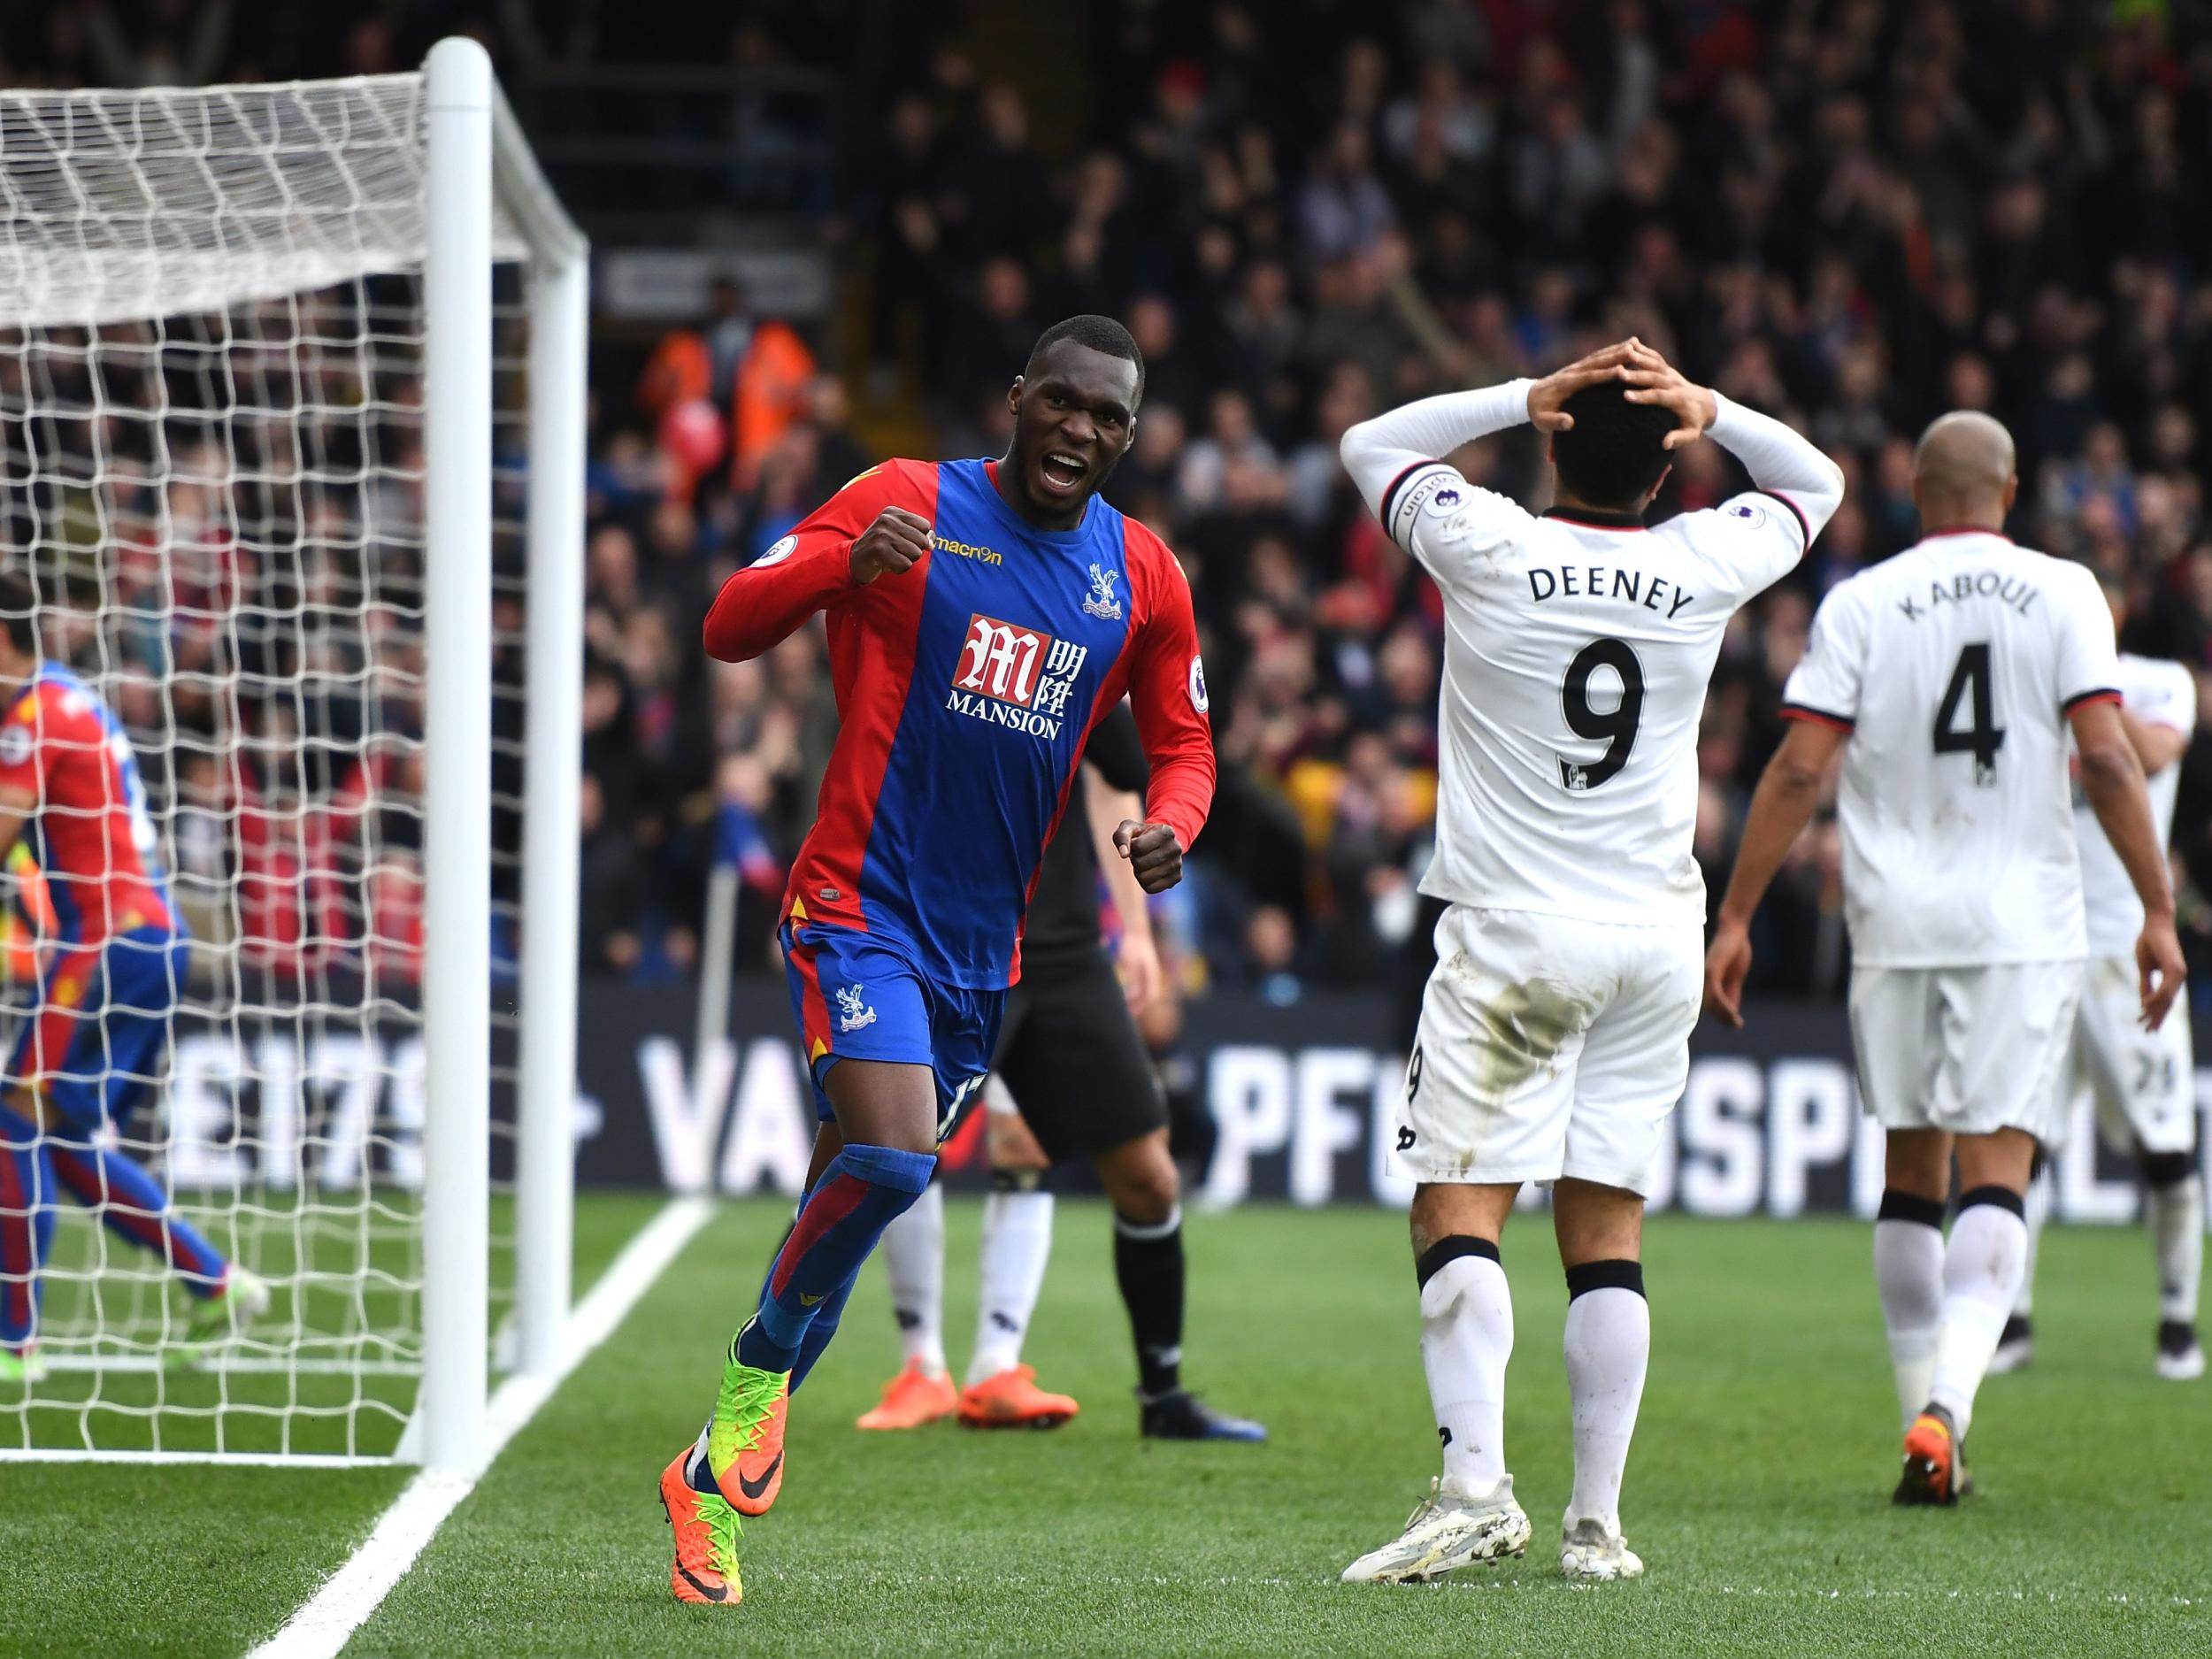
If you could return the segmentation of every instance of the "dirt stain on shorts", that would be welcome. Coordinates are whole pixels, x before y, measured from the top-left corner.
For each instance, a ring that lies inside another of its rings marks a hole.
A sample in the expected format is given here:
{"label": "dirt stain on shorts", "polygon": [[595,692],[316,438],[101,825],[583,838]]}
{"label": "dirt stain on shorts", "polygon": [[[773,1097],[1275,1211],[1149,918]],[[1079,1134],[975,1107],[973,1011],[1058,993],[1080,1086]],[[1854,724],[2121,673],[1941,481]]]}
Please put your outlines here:
{"label": "dirt stain on shorts", "polygon": [[1464,1004],[1476,1023],[1474,1092],[1484,1105],[1501,1106],[1522,1085],[1542,1071],[1555,1071],[1563,1043],[1588,1023],[1588,1010],[1561,986],[1540,980],[1503,984],[1478,974],[1467,952],[1455,951],[1443,966],[1458,981]]}

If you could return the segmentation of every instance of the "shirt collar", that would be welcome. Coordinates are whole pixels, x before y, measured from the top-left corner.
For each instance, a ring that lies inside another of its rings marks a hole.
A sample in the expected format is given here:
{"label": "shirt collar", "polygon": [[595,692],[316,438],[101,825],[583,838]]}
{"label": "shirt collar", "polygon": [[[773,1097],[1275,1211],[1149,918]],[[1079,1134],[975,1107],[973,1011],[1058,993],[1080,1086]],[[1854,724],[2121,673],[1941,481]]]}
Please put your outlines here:
{"label": "shirt collar", "polygon": [[1570,508],[1555,506],[1547,510],[1542,516],[1580,526],[1616,530],[1642,530],[1647,527],[1640,513],[1613,511],[1579,507]]}

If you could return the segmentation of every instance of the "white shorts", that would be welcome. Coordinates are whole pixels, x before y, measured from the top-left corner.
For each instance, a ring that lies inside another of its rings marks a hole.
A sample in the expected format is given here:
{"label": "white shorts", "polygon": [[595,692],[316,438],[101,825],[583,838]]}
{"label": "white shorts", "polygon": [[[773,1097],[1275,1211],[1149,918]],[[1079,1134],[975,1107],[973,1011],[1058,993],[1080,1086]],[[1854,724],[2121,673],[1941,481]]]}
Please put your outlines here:
{"label": "white shorts", "polygon": [[1419,1026],[1396,1117],[1395,1153],[1415,1180],[1429,1183],[1507,1184],[1571,1178],[1647,1194],[1664,1121],[1681,1096],[1688,1073],[1688,1040],[1701,1002],[1702,930],[1694,923],[1634,926],[1452,904],[1434,934],[1439,961],[1425,992]]}
{"label": "white shorts", "polygon": [[2070,1106],[2073,1094],[2085,1085],[2092,1092],[2101,1131],[2115,1149],[2130,1154],[2138,1147],[2147,1153],[2192,1153],[2196,1148],[2197,1111],[2194,1092],[2193,1043],[2186,1000],[2177,1002],[2155,1033],[2141,1029],[2139,973],[2131,956],[2091,958],[2073,1033],[2070,1069],[2062,1074],[2061,1110]]}
{"label": "white shorts", "polygon": [[1955,1133],[1981,1134],[2008,1127],[2026,1131],[2047,1148],[2063,1139],[2063,1102],[2059,1099],[2083,978],[2082,962],[2068,960],[1925,969],[1861,967],[1852,973],[1849,1011],[1863,1108],[1889,1129],[1938,1129]]}

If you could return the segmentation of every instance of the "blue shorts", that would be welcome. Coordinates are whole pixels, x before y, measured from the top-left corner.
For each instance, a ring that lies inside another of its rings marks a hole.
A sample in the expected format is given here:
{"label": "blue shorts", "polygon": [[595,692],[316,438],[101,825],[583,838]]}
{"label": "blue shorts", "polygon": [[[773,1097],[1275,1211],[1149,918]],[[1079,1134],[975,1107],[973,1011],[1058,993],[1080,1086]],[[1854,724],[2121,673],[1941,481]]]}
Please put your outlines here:
{"label": "blue shorts", "polygon": [[982,1085],[988,1071],[1007,997],[1006,990],[970,990],[935,980],[921,971],[902,942],[887,936],[810,922],[786,922],[780,932],[794,1010],[821,1120],[834,1117],[822,1079],[841,1058],[928,1065],[935,1075],[939,1141],[949,1134],[962,1107]]}
{"label": "blue shorts", "polygon": [[62,1116],[86,1131],[126,1118],[160,1082],[172,1027],[189,973],[190,939],[165,927],[139,928],[83,949],[65,946],[39,975],[37,1009],[27,1018],[14,1046],[4,1081],[11,1087],[35,1087]]}

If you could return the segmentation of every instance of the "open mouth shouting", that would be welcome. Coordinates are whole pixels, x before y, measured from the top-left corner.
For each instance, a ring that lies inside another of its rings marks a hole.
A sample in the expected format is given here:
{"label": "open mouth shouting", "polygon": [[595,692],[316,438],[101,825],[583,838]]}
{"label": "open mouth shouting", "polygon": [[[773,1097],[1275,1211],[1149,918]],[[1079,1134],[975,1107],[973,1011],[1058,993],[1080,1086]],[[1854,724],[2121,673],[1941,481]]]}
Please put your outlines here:
{"label": "open mouth shouting", "polygon": [[1043,490],[1050,496],[1063,498],[1073,496],[1082,489],[1090,470],[1089,462],[1067,449],[1048,449],[1039,459],[1039,476]]}

